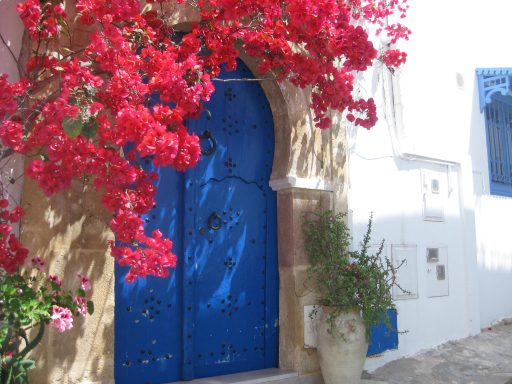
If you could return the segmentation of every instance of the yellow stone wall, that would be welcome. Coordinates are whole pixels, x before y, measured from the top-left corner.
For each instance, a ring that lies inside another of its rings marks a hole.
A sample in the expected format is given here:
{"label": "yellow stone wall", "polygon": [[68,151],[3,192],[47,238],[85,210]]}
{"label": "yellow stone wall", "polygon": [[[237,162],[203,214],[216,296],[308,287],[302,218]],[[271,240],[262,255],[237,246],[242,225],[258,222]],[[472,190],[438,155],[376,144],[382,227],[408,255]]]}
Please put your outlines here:
{"label": "yellow stone wall", "polygon": [[92,284],[92,299],[95,305],[94,315],[84,318],[75,319],[73,330],[60,334],[51,327],[47,327],[42,345],[33,352],[32,356],[37,362],[38,368],[30,373],[30,384],[99,382],[106,383],[113,381],[114,313],[114,260],[108,254],[107,240],[112,238],[107,226],[110,216],[102,207],[97,193],[86,183],[74,182],[71,188],[50,198],[46,197],[32,180],[26,178],[22,198],[22,205],[26,212],[21,231],[22,242],[31,250],[31,256],[40,255],[51,268],[49,272],[64,278],[64,288],[75,289],[78,285],[77,272],[90,277]]}

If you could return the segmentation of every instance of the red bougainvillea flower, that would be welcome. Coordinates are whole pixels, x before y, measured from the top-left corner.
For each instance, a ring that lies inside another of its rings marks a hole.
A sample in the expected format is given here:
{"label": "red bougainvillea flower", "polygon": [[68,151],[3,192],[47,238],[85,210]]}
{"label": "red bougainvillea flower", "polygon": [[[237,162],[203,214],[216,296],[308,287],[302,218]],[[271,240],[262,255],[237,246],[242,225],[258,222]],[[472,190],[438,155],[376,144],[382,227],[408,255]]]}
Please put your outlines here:
{"label": "red bougainvillea flower", "polygon": [[[32,41],[33,53],[23,71],[24,79],[10,83],[5,75],[0,75],[0,140],[5,147],[22,154],[38,154],[27,159],[26,175],[34,180],[48,196],[70,187],[74,179],[87,180],[102,193],[102,202],[112,215],[110,226],[116,238],[111,244],[111,250],[118,263],[128,267],[127,281],[150,275],[165,277],[176,264],[171,242],[158,231],[146,234],[142,217],[155,205],[157,174],[145,171],[136,159],[149,159],[155,167],[172,167],[181,172],[195,166],[200,158],[199,138],[188,130],[184,121],[198,117],[215,89],[214,85],[222,67],[228,70],[234,69],[242,52],[257,59],[260,77],[289,82],[297,87],[310,89],[314,124],[323,130],[331,126],[330,111],[346,112],[348,121],[369,129],[378,121],[374,100],[357,98],[354,88],[355,73],[365,71],[377,60],[395,69],[406,61],[406,55],[394,46],[399,40],[408,38],[410,31],[399,22],[408,8],[406,0],[200,0],[194,3],[202,21],[192,25],[189,32],[177,33],[169,23],[182,0],[175,1],[172,7],[165,6],[166,0],[148,0],[143,8],[140,0],[78,0],[74,2],[73,20],[65,13],[64,0],[25,0],[16,7]],[[25,259],[27,252],[12,233],[11,224],[19,220],[23,213],[18,207],[8,213],[6,204],[0,211],[0,268],[13,272]],[[375,29],[389,40],[389,48],[380,53],[374,45],[369,31]],[[82,33],[88,33],[85,39],[74,39],[75,27]],[[69,48],[69,41],[85,41],[84,46]]]}

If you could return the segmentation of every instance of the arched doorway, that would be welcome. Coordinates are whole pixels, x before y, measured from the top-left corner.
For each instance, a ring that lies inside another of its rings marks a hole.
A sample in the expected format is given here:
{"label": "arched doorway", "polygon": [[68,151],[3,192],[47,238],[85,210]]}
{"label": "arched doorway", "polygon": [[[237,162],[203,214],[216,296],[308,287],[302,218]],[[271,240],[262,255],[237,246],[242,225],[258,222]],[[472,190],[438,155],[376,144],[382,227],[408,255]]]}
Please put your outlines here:
{"label": "arched doorway", "polygon": [[[160,175],[157,205],[146,217],[148,231],[158,228],[174,240],[174,250],[179,256],[179,265],[167,280],[149,278],[129,285],[124,282],[122,268],[116,266],[115,355],[115,378],[118,383],[161,383],[273,367],[278,365],[278,281],[276,235],[276,195],[268,186],[274,153],[274,132],[272,114],[267,100],[257,81],[228,81],[216,83],[216,91],[200,118],[189,123],[190,128],[202,137],[203,156],[197,167],[183,174],[167,169],[158,170]],[[251,79],[253,74],[240,61],[236,72],[222,72],[220,77],[226,79]]]}

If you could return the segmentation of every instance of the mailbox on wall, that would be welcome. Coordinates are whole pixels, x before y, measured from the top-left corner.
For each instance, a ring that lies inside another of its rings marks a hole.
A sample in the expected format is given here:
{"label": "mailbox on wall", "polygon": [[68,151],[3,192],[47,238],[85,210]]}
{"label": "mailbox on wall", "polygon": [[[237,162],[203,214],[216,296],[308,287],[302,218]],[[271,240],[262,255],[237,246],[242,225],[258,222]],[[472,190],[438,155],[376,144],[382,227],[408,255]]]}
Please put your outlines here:
{"label": "mailbox on wall", "polygon": [[445,212],[446,184],[446,177],[443,173],[430,171],[422,171],[423,193],[423,216],[425,221],[445,221]]}
{"label": "mailbox on wall", "polygon": [[395,268],[397,268],[397,283],[402,289],[395,285],[392,289],[393,299],[397,300],[414,299],[418,298],[417,257],[417,245],[411,244],[408,245],[404,244],[391,244],[392,256],[392,261]]}
{"label": "mailbox on wall", "polygon": [[447,247],[430,247],[426,249],[427,283],[427,297],[436,297],[449,295],[448,266],[448,256]]}

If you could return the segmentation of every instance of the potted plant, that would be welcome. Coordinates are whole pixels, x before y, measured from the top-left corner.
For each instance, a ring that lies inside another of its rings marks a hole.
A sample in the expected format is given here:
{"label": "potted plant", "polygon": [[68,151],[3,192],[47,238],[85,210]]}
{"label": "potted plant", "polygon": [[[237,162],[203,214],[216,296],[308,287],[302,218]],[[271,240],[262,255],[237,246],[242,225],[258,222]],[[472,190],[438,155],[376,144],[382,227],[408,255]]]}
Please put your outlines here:
{"label": "potted plant", "polygon": [[88,278],[79,274],[77,276],[81,284],[74,292],[63,289],[61,280],[56,276],[47,274],[43,271],[44,263],[38,256],[31,259],[32,269],[28,263],[23,272],[17,270],[7,271],[0,267],[0,384],[28,384],[28,372],[36,366],[35,361],[27,358],[27,354],[41,343],[45,329],[48,324],[61,333],[71,329],[73,325],[73,317],[85,316],[94,312],[93,302],[86,298],[86,291],[91,290],[91,284]]}
{"label": "potted plant", "polygon": [[351,239],[350,232],[345,222],[345,215],[327,210],[318,210],[306,215],[303,228],[305,247],[311,265],[309,269],[308,280],[317,296],[319,305],[312,315],[317,330],[317,348],[322,375],[326,384],[359,384],[366,356],[371,327],[383,320],[390,327],[387,310],[394,307],[391,291],[392,286],[396,284],[396,269],[388,258],[382,254],[384,240],[375,254],[369,254],[372,225],[372,217],[370,217],[366,233],[358,250],[350,250]]}

